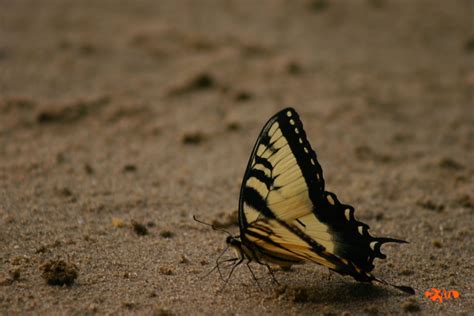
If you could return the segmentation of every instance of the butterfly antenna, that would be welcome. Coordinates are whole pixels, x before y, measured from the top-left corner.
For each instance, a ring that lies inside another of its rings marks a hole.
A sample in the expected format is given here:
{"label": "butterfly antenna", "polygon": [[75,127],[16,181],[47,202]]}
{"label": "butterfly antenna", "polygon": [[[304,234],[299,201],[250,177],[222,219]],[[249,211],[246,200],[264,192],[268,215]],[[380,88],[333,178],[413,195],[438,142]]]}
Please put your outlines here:
{"label": "butterfly antenna", "polygon": [[193,219],[197,222],[203,224],[212,228],[213,230],[218,231],[224,232],[228,234],[229,236],[233,236],[230,232],[226,230],[215,226],[215,225],[204,222],[200,220],[194,215],[193,214]]}
{"label": "butterfly antenna", "polygon": [[385,285],[387,285],[395,288],[401,291],[410,295],[414,295],[415,294],[415,290],[412,287],[408,286],[402,286],[393,284],[381,279],[374,278],[374,280]]}

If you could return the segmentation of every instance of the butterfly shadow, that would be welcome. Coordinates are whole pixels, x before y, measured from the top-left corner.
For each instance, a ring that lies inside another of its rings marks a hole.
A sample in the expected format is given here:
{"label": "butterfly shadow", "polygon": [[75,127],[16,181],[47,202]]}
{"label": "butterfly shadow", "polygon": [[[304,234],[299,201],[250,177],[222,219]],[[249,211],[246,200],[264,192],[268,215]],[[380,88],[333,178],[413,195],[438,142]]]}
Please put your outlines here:
{"label": "butterfly shadow", "polygon": [[367,283],[360,283],[339,282],[331,284],[324,284],[324,286],[320,283],[316,285],[295,287],[288,287],[287,292],[290,292],[293,297],[296,301],[312,303],[329,303],[340,304],[358,302],[372,302],[398,295],[402,295],[391,289],[376,285]]}

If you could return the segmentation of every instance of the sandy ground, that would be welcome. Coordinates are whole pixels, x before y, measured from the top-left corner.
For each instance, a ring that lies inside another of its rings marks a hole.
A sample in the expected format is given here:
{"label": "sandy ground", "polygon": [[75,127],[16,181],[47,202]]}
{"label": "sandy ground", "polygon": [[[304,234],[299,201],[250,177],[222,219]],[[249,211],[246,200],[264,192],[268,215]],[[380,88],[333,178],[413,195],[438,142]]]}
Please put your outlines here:
{"label": "sandy ground", "polygon": [[[0,0],[0,314],[34,313],[45,314],[255,314],[347,315],[415,313],[424,314],[473,314],[474,158],[474,38],[472,1],[273,1],[126,1]],[[245,265],[236,272],[224,290],[216,272],[201,280],[224,246],[225,235],[193,221],[193,213],[206,221],[224,223],[230,231],[239,232],[230,219],[237,208],[240,183],[250,151],[263,124],[273,113],[291,104],[300,114],[308,136],[322,164],[328,190],[337,193],[340,200],[353,205],[359,218],[371,225],[372,234],[407,239],[411,244],[384,246],[388,259],[376,262],[375,275],[395,283],[413,286],[418,292],[412,298],[385,286],[361,284],[310,264],[275,273],[282,286],[275,286],[264,269],[254,266],[262,291],[255,285]],[[63,260],[72,277],[77,269],[78,276],[70,286],[49,286],[43,277],[59,260]],[[437,303],[422,296],[431,287],[458,291],[461,297]]]}

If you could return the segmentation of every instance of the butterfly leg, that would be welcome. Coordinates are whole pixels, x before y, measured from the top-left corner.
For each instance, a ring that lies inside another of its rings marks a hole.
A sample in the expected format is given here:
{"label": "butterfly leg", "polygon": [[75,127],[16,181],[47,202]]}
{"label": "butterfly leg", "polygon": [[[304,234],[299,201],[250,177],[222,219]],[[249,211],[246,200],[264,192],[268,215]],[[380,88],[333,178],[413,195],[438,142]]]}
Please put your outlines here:
{"label": "butterfly leg", "polygon": [[220,264],[224,262],[235,261],[239,259],[237,258],[232,258],[227,260],[221,261],[220,260],[220,259],[228,249],[230,247],[226,247],[220,254],[216,259],[216,265],[207,273],[202,277],[200,278],[201,280],[205,278],[210,275],[213,271],[217,269],[219,273],[220,277],[222,281],[225,281],[222,272],[220,268]]}
{"label": "butterfly leg", "polygon": [[236,267],[241,264],[244,260],[244,258],[242,258],[234,264],[232,268],[226,281],[227,282],[229,281]]}
{"label": "butterfly leg", "polygon": [[251,260],[248,260],[246,264],[252,276],[252,277],[256,283],[258,287],[261,290],[259,291],[263,291],[259,284],[258,280],[255,275],[253,271],[250,266]]}
{"label": "butterfly leg", "polygon": [[[243,257],[236,262],[234,263],[227,279],[225,279],[223,287],[219,290],[222,291],[223,291],[225,287],[230,279],[236,267],[242,263],[244,259]],[[236,260],[238,259],[236,258],[235,258]]]}
{"label": "butterfly leg", "polygon": [[273,282],[277,284],[277,285],[281,285],[280,284],[277,280],[273,272],[273,271],[270,266],[266,263],[263,264],[267,267],[267,268],[269,272],[270,276],[271,275]]}
{"label": "butterfly leg", "polygon": [[[220,268],[220,264],[228,262],[232,262],[231,263],[232,266],[236,260],[237,262],[238,258],[231,258],[229,259],[221,261],[217,260],[216,261],[216,266],[211,272],[216,268],[217,268],[218,271],[221,279],[223,281],[225,281],[225,279]],[[227,267],[231,265],[226,266]]]}
{"label": "butterfly leg", "polygon": [[199,279],[201,280],[205,278],[211,274],[211,273],[217,269],[219,273],[220,277],[224,282],[225,280],[223,276],[222,271],[220,269],[220,264],[224,262],[233,261],[237,260],[237,258],[233,258],[231,259],[230,259],[222,261],[216,261],[216,265],[208,272],[203,276]]}

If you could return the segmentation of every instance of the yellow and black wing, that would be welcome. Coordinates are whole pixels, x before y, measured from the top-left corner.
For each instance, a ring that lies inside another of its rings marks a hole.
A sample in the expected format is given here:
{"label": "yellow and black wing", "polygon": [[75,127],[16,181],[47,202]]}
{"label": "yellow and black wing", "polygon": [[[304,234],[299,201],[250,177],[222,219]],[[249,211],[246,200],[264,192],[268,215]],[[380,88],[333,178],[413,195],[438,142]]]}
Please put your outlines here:
{"label": "yellow and black wing", "polygon": [[337,272],[353,276],[356,280],[369,282],[376,279],[369,273],[374,267],[373,262],[375,258],[386,258],[380,251],[380,246],[386,242],[405,242],[397,239],[372,237],[368,232],[369,226],[355,219],[353,207],[339,202],[335,194],[325,191],[323,174],[315,153],[309,143],[298,115],[294,109],[287,108],[274,115],[265,125],[255,145],[246,170],[241,188],[239,204],[239,221],[242,243],[254,252],[254,257],[261,258],[278,263],[283,266],[307,260],[323,265]]}

